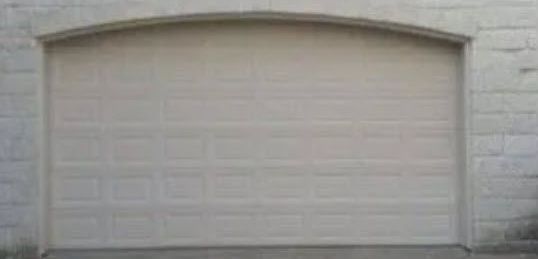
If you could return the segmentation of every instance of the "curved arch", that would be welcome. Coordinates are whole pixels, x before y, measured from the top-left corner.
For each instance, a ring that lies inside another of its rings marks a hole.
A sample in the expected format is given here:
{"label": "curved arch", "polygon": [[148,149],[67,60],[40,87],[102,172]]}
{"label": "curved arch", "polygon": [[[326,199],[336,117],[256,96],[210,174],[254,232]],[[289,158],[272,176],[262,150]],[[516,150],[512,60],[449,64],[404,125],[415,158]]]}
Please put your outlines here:
{"label": "curved arch", "polygon": [[342,24],[354,24],[400,31],[460,42],[466,41],[475,34],[476,29],[464,22],[444,19],[441,13],[437,13],[431,10],[396,4],[388,5],[375,5],[368,1],[358,0],[354,2],[339,1],[314,2],[275,0],[259,0],[247,1],[237,0],[208,2],[195,0],[185,1],[148,1],[136,2],[128,1],[101,6],[82,8],[77,12],[71,9],[62,11],[36,18],[32,27],[33,33],[38,39],[45,41],[103,31],[132,27],[149,24],[183,21],[199,21],[237,19],[278,19],[308,21],[317,21]]}

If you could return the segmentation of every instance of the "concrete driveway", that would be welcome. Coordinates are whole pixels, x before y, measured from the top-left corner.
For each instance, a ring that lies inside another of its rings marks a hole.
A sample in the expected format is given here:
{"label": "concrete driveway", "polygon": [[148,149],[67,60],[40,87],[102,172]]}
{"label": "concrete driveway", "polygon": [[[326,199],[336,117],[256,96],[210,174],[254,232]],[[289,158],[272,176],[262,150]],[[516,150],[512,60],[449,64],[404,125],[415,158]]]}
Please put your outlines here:
{"label": "concrete driveway", "polygon": [[458,247],[329,247],[327,248],[235,248],[185,249],[134,250],[82,251],[84,250],[68,251],[52,251],[47,258],[60,259],[136,259],[231,259],[353,259],[447,259],[471,258],[490,259],[538,259],[538,254],[470,254],[466,251]]}

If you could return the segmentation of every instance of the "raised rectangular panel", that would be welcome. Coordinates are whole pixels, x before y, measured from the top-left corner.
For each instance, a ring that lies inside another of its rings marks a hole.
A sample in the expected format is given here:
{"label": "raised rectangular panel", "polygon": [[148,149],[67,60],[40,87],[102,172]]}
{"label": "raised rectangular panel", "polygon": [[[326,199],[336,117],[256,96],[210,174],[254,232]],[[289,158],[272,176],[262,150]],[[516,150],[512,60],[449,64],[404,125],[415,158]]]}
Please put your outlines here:
{"label": "raised rectangular panel", "polygon": [[402,122],[361,122],[358,127],[359,127],[362,133],[362,137],[366,139],[373,139],[394,138],[400,138],[402,134]]}
{"label": "raised rectangular panel", "polygon": [[401,94],[404,96],[423,99],[440,99],[451,98],[446,96],[451,96],[454,90],[451,86],[455,83],[453,78],[444,76],[437,77],[439,78],[434,78],[429,82],[425,82],[419,79],[415,80],[405,83],[403,83],[401,88],[402,92]]}
{"label": "raised rectangular panel", "polygon": [[152,191],[152,178],[147,176],[134,176],[126,174],[127,175],[120,175],[113,177],[111,181],[112,195],[115,202],[147,202],[151,199]]}
{"label": "raised rectangular panel", "polygon": [[171,212],[164,215],[163,224],[164,236],[168,239],[175,240],[179,240],[180,242],[197,241],[201,240],[207,232],[205,221],[204,217],[200,214],[188,212]]}
{"label": "raised rectangular panel", "polygon": [[54,126],[59,127],[67,125],[80,123],[87,124],[92,124],[94,125],[100,122],[101,116],[101,107],[102,105],[100,99],[92,98],[66,99],[58,98],[53,105],[54,106],[53,110]]}
{"label": "raised rectangular panel", "polygon": [[415,139],[408,140],[407,147],[407,152],[405,152],[405,157],[411,157],[417,159],[449,159],[452,155],[452,150],[451,146],[453,145],[449,139],[445,138],[417,138]]}
{"label": "raised rectangular panel", "polygon": [[227,168],[217,168],[214,175],[212,175],[212,179],[210,184],[209,189],[212,194],[212,198],[217,199],[227,200],[229,199],[234,200],[238,200],[252,199],[253,172],[247,169]]}
{"label": "raised rectangular panel", "polygon": [[451,220],[449,216],[443,215],[432,216],[418,215],[413,215],[411,216],[406,216],[401,218],[402,224],[402,235],[407,236],[431,238],[435,238],[444,237],[448,240],[446,237],[446,233],[452,233],[451,226]]}
{"label": "raised rectangular panel", "polygon": [[155,235],[156,229],[156,225],[154,220],[151,215],[132,213],[117,213],[112,216],[112,223],[111,234],[112,242],[120,242],[132,240],[149,240]]}
{"label": "raised rectangular panel", "polygon": [[304,118],[304,113],[303,109],[304,105],[302,100],[292,99],[267,99],[262,101],[258,109],[258,113],[261,119],[272,121],[285,121],[300,120]]}
{"label": "raised rectangular panel", "polygon": [[[174,45],[160,48],[155,50],[156,58],[155,62],[158,64],[158,69],[155,70],[155,78],[161,83],[172,86],[174,83],[185,82],[192,82],[195,80],[202,79],[206,76],[205,67],[206,62],[205,57],[204,48],[200,46],[194,46],[182,48]],[[171,87],[167,89],[176,92]],[[178,60],[183,60],[186,62],[178,62]]]}
{"label": "raised rectangular panel", "polygon": [[248,136],[240,137],[216,136],[214,140],[214,152],[215,158],[220,159],[250,159],[255,157],[254,140]]}
{"label": "raised rectangular panel", "polygon": [[400,138],[368,138],[363,140],[360,144],[360,157],[367,159],[397,159],[402,157],[403,153],[407,152],[403,146]]}
{"label": "raised rectangular panel", "polygon": [[112,144],[111,151],[112,157],[115,163],[130,162],[149,162],[153,160],[155,155],[155,140],[150,136],[145,136],[117,135],[112,141],[111,146]]}
{"label": "raised rectangular panel", "polygon": [[101,241],[103,235],[102,222],[98,216],[94,215],[75,213],[58,213],[53,215],[51,223],[53,227],[51,243],[58,245],[64,244],[65,245],[84,245],[88,243],[95,243]]}
{"label": "raised rectangular panel", "polygon": [[154,93],[155,88],[153,83],[154,77],[153,71],[154,57],[154,51],[150,48],[127,47],[121,48],[117,46],[110,46],[102,48],[98,55],[102,61],[100,73],[100,83],[105,86],[102,90],[106,96],[118,98],[131,97],[146,97]]}
{"label": "raised rectangular panel", "polygon": [[416,205],[413,203],[405,203],[402,198],[396,199],[392,196],[387,198],[388,197],[379,197],[373,196],[365,199],[357,196],[357,200],[353,209],[355,209],[355,215],[359,218],[362,216],[383,216],[381,215],[390,216],[397,216],[405,214],[404,211],[409,208]]}
{"label": "raised rectangular panel", "polygon": [[311,80],[309,77],[309,72],[312,72],[307,65],[302,66],[298,66],[295,64],[305,64],[305,59],[301,52],[294,48],[280,48],[276,49],[271,49],[257,52],[256,54],[261,58],[256,58],[256,65],[263,80],[272,81],[286,81],[303,82]]}
{"label": "raised rectangular panel", "polygon": [[166,170],[162,185],[165,199],[170,200],[188,202],[199,202],[204,197],[205,189],[204,173],[201,169],[179,168],[174,169],[168,169]]}
{"label": "raised rectangular panel", "polygon": [[101,76],[107,86],[110,88],[114,87],[118,83],[149,83],[153,77],[154,61],[155,51],[150,48],[129,47],[121,48],[111,47],[113,48],[103,48],[99,56],[106,62],[102,62]]}
{"label": "raised rectangular panel", "polygon": [[238,80],[230,79],[228,80],[215,80],[219,82],[217,83],[214,81],[205,81],[201,83],[205,91],[203,95],[206,98],[210,100],[220,99],[225,100],[255,100],[258,90],[256,85],[253,85],[251,80]]}
{"label": "raised rectangular panel", "polygon": [[314,153],[314,157],[318,159],[350,159],[357,158],[357,150],[359,145],[353,138],[347,137],[330,137],[316,137],[312,142],[312,150]]}
{"label": "raised rectangular panel", "polygon": [[450,139],[454,137],[454,127],[450,122],[446,121],[438,120],[440,121],[431,120],[433,121],[421,121],[410,123],[406,123],[406,125],[402,127],[402,134],[404,138],[431,138]]}
{"label": "raised rectangular panel", "polygon": [[354,220],[355,216],[351,211],[331,212],[320,211],[316,211],[312,218],[312,226],[313,234],[316,238],[321,239],[348,238],[354,235]]}
{"label": "raised rectangular panel", "polygon": [[108,105],[105,114],[107,122],[112,124],[125,123],[148,123],[156,121],[158,118],[159,111],[158,109],[159,105],[152,100],[138,99],[119,99],[108,101]]}
{"label": "raised rectangular panel", "polygon": [[447,197],[432,197],[431,199],[423,198],[419,199],[406,197],[402,197],[399,201],[399,207],[401,215],[406,215],[411,217],[414,215],[418,215],[429,216],[427,215],[444,216],[453,217],[450,213],[454,208],[453,198]]}
{"label": "raised rectangular panel", "polygon": [[[309,91],[307,95],[315,100],[336,100],[353,101],[353,109],[357,109],[358,102],[354,101],[355,100],[364,98],[365,85],[361,85],[360,87],[357,87],[357,83],[353,80],[316,80],[316,81],[307,83]],[[356,112],[353,114],[357,114]]]}
{"label": "raised rectangular panel", "polygon": [[308,146],[303,139],[301,135],[295,136],[287,136],[289,137],[281,136],[271,136],[267,137],[264,143],[264,158],[269,159],[300,159],[305,157],[305,152]]}
{"label": "raised rectangular panel", "polygon": [[301,212],[281,212],[273,211],[275,212],[265,211],[261,218],[261,223],[260,227],[264,237],[278,240],[279,239],[299,238],[305,235],[305,227],[304,223],[305,217]]}
{"label": "raised rectangular panel", "polygon": [[383,238],[390,237],[389,241],[390,240],[397,240],[402,237],[403,227],[404,221],[401,220],[402,217],[399,215],[377,215],[369,216],[359,215],[355,218],[354,227],[356,232],[358,236],[363,237],[371,237],[373,242],[376,242],[375,238]]}
{"label": "raised rectangular panel", "polygon": [[404,178],[401,186],[406,190],[402,192],[402,195],[406,197],[414,197],[418,199],[422,199],[441,198],[450,197],[452,190],[452,184],[451,179],[445,176],[421,176],[423,177],[409,178]]}
{"label": "raised rectangular panel", "polygon": [[314,193],[316,198],[321,199],[354,199],[353,189],[355,188],[353,185],[353,178],[351,174],[342,174],[322,173],[318,173],[314,175]]}
{"label": "raised rectangular panel", "polygon": [[93,176],[91,175],[59,175],[59,176],[54,183],[52,183],[53,200],[55,204],[76,203],[74,204],[92,202],[98,202],[101,197],[101,189],[102,181],[98,175]]}
{"label": "raised rectangular panel", "polygon": [[97,67],[98,63],[94,63],[90,55],[78,52],[82,50],[66,52],[64,51],[51,53],[48,64],[49,68],[51,87],[51,92],[58,95],[81,96],[99,96],[100,92],[102,88],[97,75],[98,72]]}
{"label": "raised rectangular panel", "polygon": [[81,134],[79,135],[59,135],[55,137],[54,154],[56,158],[56,163],[67,162],[96,162],[102,157],[100,137],[92,135]]}
{"label": "raised rectangular panel", "polygon": [[313,97],[313,93],[311,92],[313,83],[311,81],[295,79],[296,80],[268,80],[260,81],[257,86],[256,91],[259,96],[263,97],[262,100],[268,100],[268,101],[277,99],[280,100],[287,100],[291,99],[296,100],[297,104],[302,106],[302,114],[306,114],[305,108],[307,100]]}
{"label": "raised rectangular panel", "polygon": [[305,183],[307,179],[304,170],[306,169],[296,168],[291,169],[289,168],[284,167],[280,168],[266,168],[262,170],[263,174],[261,177],[261,190],[263,199],[280,200],[293,200],[305,198],[309,187]]}
{"label": "raised rectangular panel", "polygon": [[216,213],[213,220],[214,224],[213,234],[217,241],[222,240],[222,241],[238,239],[246,240],[250,240],[255,236],[256,232],[256,220],[255,216],[249,213],[226,213],[222,214],[220,213]]}
{"label": "raised rectangular panel", "polygon": [[210,121],[248,121],[252,119],[251,113],[252,113],[254,107],[253,106],[252,101],[244,100],[213,100],[207,103],[205,114],[206,118]]}
{"label": "raised rectangular panel", "polygon": [[240,48],[218,47],[212,47],[207,50],[206,62],[207,72],[206,76],[210,79],[218,81],[221,80],[247,80],[253,78],[253,68],[252,55],[248,49]]}
{"label": "raised rectangular panel", "polygon": [[164,115],[165,121],[173,122],[196,121],[202,121],[205,119],[204,112],[206,110],[205,101],[201,99],[199,99],[175,98],[177,99],[166,99],[164,102]]}
{"label": "raised rectangular panel", "polygon": [[405,171],[406,173],[404,166],[400,160],[364,160],[359,168],[356,172],[358,172],[356,175],[360,177],[365,176],[383,176],[387,177],[396,176],[401,176]]}
{"label": "raised rectangular panel", "polygon": [[[364,55],[360,52],[348,52],[345,48],[321,46],[315,43],[312,50],[316,52],[316,55],[311,55],[303,57],[305,62],[311,70],[316,71],[316,73],[309,76],[316,81],[336,81],[340,82],[351,81],[355,82],[365,77],[358,71],[362,70],[368,65],[366,61],[361,58]],[[324,62],[319,62],[320,58]]]}
{"label": "raised rectangular panel", "polygon": [[408,164],[403,167],[405,174],[420,176],[446,176],[451,174],[454,170],[455,166],[452,161],[418,161],[416,162],[408,162]]}
{"label": "raised rectangular panel", "polygon": [[357,114],[355,101],[349,100],[327,100],[323,99],[321,100],[312,100],[308,102],[307,109],[309,117],[314,120],[352,120]]}
{"label": "raised rectangular panel", "polygon": [[115,99],[130,98],[147,98],[158,93],[152,88],[153,84],[149,80],[141,81],[137,81],[133,78],[132,81],[120,81],[122,80],[106,82],[105,95],[111,97],[107,101],[107,106],[114,107]]}
{"label": "raised rectangular panel", "polygon": [[166,158],[171,160],[178,159],[199,159],[204,158],[206,150],[205,142],[200,136],[168,136],[165,140],[165,150]]}
{"label": "raised rectangular panel", "polygon": [[394,195],[401,192],[399,191],[402,187],[402,178],[397,176],[385,176],[382,175],[378,176],[357,176],[354,182],[354,188],[356,195],[356,199],[366,200],[374,198],[395,199]]}
{"label": "raised rectangular panel", "polygon": [[360,106],[357,110],[357,117],[364,120],[373,121],[396,121],[401,120],[405,112],[405,102],[397,99],[393,100],[375,99],[368,99],[370,100],[365,100],[360,103]]}
{"label": "raised rectangular panel", "polygon": [[440,99],[442,100],[413,100],[413,102],[407,102],[406,112],[404,117],[411,120],[428,120],[439,121],[441,120],[446,121],[452,121],[456,110],[454,109],[450,109],[450,100]]}

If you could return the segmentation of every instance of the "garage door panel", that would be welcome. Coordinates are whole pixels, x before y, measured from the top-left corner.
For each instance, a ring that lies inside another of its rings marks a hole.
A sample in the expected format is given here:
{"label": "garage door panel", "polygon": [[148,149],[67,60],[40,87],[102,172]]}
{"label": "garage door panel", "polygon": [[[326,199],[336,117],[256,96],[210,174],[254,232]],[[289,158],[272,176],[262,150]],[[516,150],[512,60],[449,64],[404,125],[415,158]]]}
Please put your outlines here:
{"label": "garage door panel", "polygon": [[307,156],[305,151],[309,149],[308,141],[304,139],[299,135],[295,136],[271,136],[267,137],[263,143],[264,148],[263,155],[264,159],[272,159],[295,160],[302,160]]}
{"label": "garage door panel", "polygon": [[369,99],[361,102],[358,111],[358,116],[360,120],[373,121],[395,121],[400,120],[404,117],[406,109],[406,103],[398,99]]}
{"label": "garage door panel", "polygon": [[[100,62],[99,73],[100,83],[107,87],[102,89],[112,95],[118,96],[133,95],[139,95],[145,93],[150,94],[151,92],[149,88],[154,78],[154,71],[153,67],[155,55],[153,50],[147,47],[133,48],[126,47],[121,49],[113,48],[104,48],[99,53]],[[137,89],[140,92],[132,92]]]}
{"label": "garage door panel", "polygon": [[249,167],[220,167],[214,168],[214,171],[210,172],[208,184],[208,192],[210,203],[213,199],[217,203],[221,201],[248,202],[252,202],[255,198],[253,189],[254,185],[254,176],[253,169]]}
{"label": "garage door panel", "polygon": [[205,118],[199,112],[205,110],[205,105],[206,101],[202,99],[196,98],[171,98],[164,101],[164,116],[165,122],[174,122],[197,121],[203,121]]}
{"label": "garage door panel", "polygon": [[445,43],[380,31],[328,25],[272,22],[238,23],[240,22],[169,25],[106,33],[78,47],[66,40],[51,44],[47,52],[50,106],[51,169],[50,244],[55,248],[251,245],[387,244],[454,244],[456,152],[457,96],[459,48]]}
{"label": "garage door panel", "polygon": [[52,105],[53,108],[51,116],[53,121],[53,127],[65,127],[71,125],[77,126],[82,124],[89,125],[97,125],[101,122],[102,112],[101,108],[102,104],[100,98],[57,98]]}
{"label": "garage door panel", "polygon": [[262,53],[257,53],[258,58],[256,64],[258,68],[257,70],[263,80],[270,81],[282,81],[305,82],[309,81],[307,75],[311,74],[312,70],[307,66],[299,66],[296,64],[305,64],[308,62],[299,50],[291,49],[282,49],[280,50],[276,50],[266,51]]}
{"label": "garage door panel", "polygon": [[211,121],[248,121],[252,120],[252,112],[254,108],[254,105],[252,101],[241,99],[232,99],[228,100],[215,100],[206,103],[206,108],[204,114],[207,119]]}
{"label": "garage door panel", "polygon": [[146,242],[150,241],[155,236],[154,219],[153,215],[144,213],[137,214],[131,213],[117,213],[112,216],[111,229],[111,236],[114,238],[112,242]]}
{"label": "garage door panel", "polygon": [[145,98],[140,99],[136,98],[137,99],[118,99],[110,100],[104,112],[104,117],[105,123],[111,124],[134,123],[154,123],[158,121],[158,117],[154,115],[159,113],[159,103]]}
{"label": "garage door panel", "polygon": [[318,173],[314,174],[314,184],[314,195],[315,199],[328,200],[342,200],[353,201],[354,197],[353,190],[357,187],[353,185],[354,177],[352,173],[337,173],[332,172],[328,173]]}
{"label": "garage door panel", "polygon": [[152,192],[152,185],[153,180],[151,176],[141,175],[117,175],[110,178],[112,195],[111,197],[113,203],[149,203],[151,200],[153,195]]}
{"label": "garage door panel", "polygon": [[63,239],[66,246],[74,246],[81,247],[96,246],[100,244],[106,234],[106,230],[104,228],[104,219],[98,215],[94,214],[74,213],[56,213],[51,215],[52,217],[51,224],[56,224],[59,226],[51,230],[50,237],[49,237],[53,243]]}
{"label": "garage door panel", "polygon": [[245,100],[252,100],[256,96],[256,92],[258,91],[252,83],[252,79],[248,80],[226,80],[215,78],[217,79],[206,80],[201,83],[201,88],[204,92],[200,96],[201,98],[205,98],[212,102],[214,100],[224,101]]}
{"label": "garage door panel", "polygon": [[312,219],[312,231],[313,239],[322,242],[322,241],[337,242],[337,241],[344,242],[357,235],[354,230],[354,222],[355,218],[353,214],[348,211],[334,211],[328,212],[320,211],[314,213],[314,217]]}
{"label": "garage door panel", "polygon": [[453,107],[451,110],[451,100],[439,99],[435,100],[414,100],[410,102],[406,103],[406,110],[405,117],[411,120],[440,121],[453,121],[454,116],[456,111]]}
{"label": "garage door panel", "polygon": [[451,149],[452,142],[448,139],[427,138],[415,139],[408,140],[408,152],[406,157],[409,157],[417,159],[450,159],[452,156],[451,152],[452,148]]}
{"label": "garage door panel", "polygon": [[227,244],[234,243],[242,243],[247,242],[255,237],[257,229],[256,227],[257,223],[253,214],[246,212],[241,213],[237,212],[235,213],[218,213],[209,219],[210,223],[213,228],[210,229],[208,238],[215,243]]}
{"label": "garage door panel", "polygon": [[306,109],[310,118],[314,120],[351,120],[355,119],[356,111],[356,100],[332,100],[322,99],[320,100],[313,100],[307,103]]}
{"label": "garage door panel", "polygon": [[305,102],[313,96],[313,93],[311,87],[316,84],[312,81],[306,80],[297,80],[291,79],[289,80],[266,80],[260,81],[259,85],[257,85],[257,92],[258,96],[262,99],[267,99],[269,98],[283,100],[290,100],[288,99],[296,100],[299,102]]}
{"label": "garage door panel", "polygon": [[205,64],[206,68],[206,76],[213,80],[246,81],[253,78],[254,74],[253,57],[249,48],[231,47],[223,47],[219,46],[217,47],[208,47],[206,54],[206,60]]}
{"label": "garage door panel", "polygon": [[254,158],[255,154],[255,146],[254,139],[248,137],[230,136],[219,136],[214,139],[214,147],[213,145],[214,157],[217,159],[250,159]]}
{"label": "garage door panel", "polygon": [[[55,94],[74,96],[100,96],[102,85],[97,79],[99,74],[98,66],[99,64],[95,58],[86,54],[91,53],[86,49],[76,49],[68,52],[58,51],[56,50],[47,52],[50,57],[48,61],[50,65],[47,70],[50,76],[51,88]],[[78,73],[81,69],[87,70],[85,73]]]}
{"label": "garage door panel", "polygon": [[163,220],[163,229],[164,235],[166,242],[170,244],[177,243],[190,243],[194,244],[199,242],[204,241],[205,236],[204,235],[207,231],[205,222],[206,220],[202,214],[192,213],[179,212],[175,213],[171,213],[164,215]]}
{"label": "garage door panel", "polygon": [[119,134],[117,133],[110,137],[109,141],[108,153],[110,156],[111,162],[115,164],[144,163],[150,163],[155,161],[156,151],[156,138],[151,134],[127,134]]}
{"label": "garage door panel", "polygon": [[201,202],[205,196],[206,189],[204,181],[205,173],[203,168],[190,167],[192,168],[168,168],[164,170],[163,181],[161,184],[160,189],[165,202],[176,203],[194,203],[196,204]]}
{"label": "garage door panel", "polygon": [[103,179],[98,173],[86,174],[77,174],[71,173],[69,174],[61,175],[61,179],[57,179],[51,184],[52,188],[52,198],[53,204],[51,205],[55,207],[70,206],[80,206],[84,204],[98,204],[102,201]]}
{"label": "garage door panel", "polygon": [[53,136],[53,143],[54,156],[58,164],[67,163],[97,163],[101,160],[103,156],[102,152],[103,148],[102,139],[96,131],[88,130],[90,131],[82,130],[80,131],[67,131],[59,132]]}
{"label": "garage door panel", "polygon": [[[162,47],[153,49],[154,57],[153,64],[159,64],[158,75],[157,82],[169,82],[179,84],[188,84],[198,80],[204,79],[206,75],[205,68],[207,65],[203,45],[189,46],[182,47],[179,43],[178,45]],[[189,62],[175,62],[178,60],[184,60]]]}
{"label": "garage door panel", "polygon": [[262,169],[261,174],[262,174],[260,183],[261,191],[261,198],[264,204],[267,203],[272,203],[281,201],[284,202],[295,202],[299,201],[299,204],[305,200],[309,193],[309,186],[304,183],[308,180],[307,175],[302,168],[298,167],[293,168],[285,167],[275,167],[271,168],[266,168]]}
{"label": "garage door panel", "polygon": [[192,134],[194,135],[183,135],[167,136],[163,139],[164,143],[164,156],[167,161],[186,160],[198,160],[206,158],[207,154],[207,149],[206,140],[203,136]]}

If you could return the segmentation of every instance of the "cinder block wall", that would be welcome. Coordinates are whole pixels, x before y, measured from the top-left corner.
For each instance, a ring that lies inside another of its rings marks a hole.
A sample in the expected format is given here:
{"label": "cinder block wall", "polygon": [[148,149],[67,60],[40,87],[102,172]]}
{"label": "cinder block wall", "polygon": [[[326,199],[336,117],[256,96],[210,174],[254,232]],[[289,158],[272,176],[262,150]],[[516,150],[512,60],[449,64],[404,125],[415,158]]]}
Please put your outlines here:
{"label": "cinder block wall", "polygon": [[[412,8],[428,13],[450,25],[477,27],[478,32],[473,45],[471,80],[471,107],[465,116],[470,119],[471,137],[467,140],[470,145],[470,171],[473,181],[473,247],[515,245],[538,241],[538,0],[347,0],[339,3],[353,9],[357,3]],[[39,50],[32,34],[31,25],[36,15],[59,10],[66,10],[76,13],[95,5],[105,5],[112,2],[124,4],[127,10],[131,1],[127,0],[0,0],[0,246],[13,246],[21,242],[32,244],[37,243],[38,203],[38,157],[37,142],[39,137],[38,92]],[[293,3],[309,10],[309,5],[318,5],[325,0],[301,0]],[[236,5],[240,9],[240,1],[230,1],[228,5]],[[280,0],[265,0],[272,3]]]}

